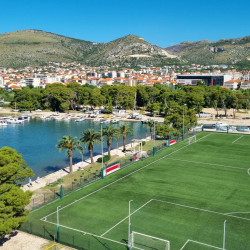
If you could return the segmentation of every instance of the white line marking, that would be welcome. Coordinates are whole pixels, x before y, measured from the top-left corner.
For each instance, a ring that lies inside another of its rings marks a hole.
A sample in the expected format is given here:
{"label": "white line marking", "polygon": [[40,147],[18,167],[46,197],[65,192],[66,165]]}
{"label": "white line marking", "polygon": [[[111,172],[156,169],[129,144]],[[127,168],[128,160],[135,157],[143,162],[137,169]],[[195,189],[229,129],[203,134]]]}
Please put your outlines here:
{"label": "white line marking", "polygon": [[246,170],[246,168],[243,168],[230,166],[215,164],[202,162],[192,161],[179,159],[173,158],[167,158],[167,159],[179,161],[189,162],[194,163],[207,165],[218,166],[222,167],[231,168]]}
{"label": "white line marking", "polygon": [[[126,217],[122,220],[116,224],[104,233],[100,236],[103,236],[113,229],[114,228],[120,224],[130,216],[128,216]],[[142,207],[146,206],[149,202],[151,202],[152,199],[150,200],[136,210],[132,213],[129,215],[132,215],[142,208]]]}
{"label": "white line marking", "polygon": [[233,144],[245,146],[250,146],[250,144],[243,144],[239,143],[235,143]]}
{"label": "white line marking", "polygon": [[183,249],[190,240],[188,239],[185,243],[180,250],[184,250]]}
{"label": "white line marking", "polygon": [[235,214],[238,213],[243,213],[241,214],[246,213],[250,213],[250,212],[232,212],[228,213],[225,213],[225,215]]}
{"label": "white line marking", "polygon": [[[168,156],[177,152],[184,148],[188,147],[190,145],[185,145],[187,146],[184,146],[156,160],[138,169],[120,178],[101,188],[95,191],[94,191],[87,195],[63,207],[58,210],[59,211],[70,206],[79,201],[86,198],[91,195],[113,184],[135,173],[157,162],[167,157]],[[197,140],[196,141],[196,142],[212,134],[213,133],[210,133],[205,136]],[[51,213],[50,214],[46,216],[41,219],[39,220],[41,220],[57,212],[56,210],[55,212]]]}
{"label": "white line marking", "polygon": [[188,241],[192,242],[203,245],[207,246],[221,250],[223,250],[223,249],[218,247],[207,244],[196,241],[190,240]]}
{"label": "white line marking", "polygon": [[[90,233],[80,230],[73,228],[68,227],[60,224],[59,226],[62,227],[75,231],[80,232],[84,234],[86,234],[92,236],[97,237],[111,241],[112,241],[119,244],[126,245],[127,247],[127,244],[120,242],[107,238],[100,236]],[[57,223],[53,223],[53,222],[48,221],[46,222],[54,225],[57,225]]]}
{"label": "white line marking", "polygon": [[243,135],[241,136],[234,141],[233,140],[232,144],[239,140],[239,139],[243,137]]}
{"label": "white line marking", "polygon": [[152,201],[154,200],[160,202],[166,203],[179,206],[193,209],[198,210],[199,210],[212,213],[218,214],[222,215],[236,218],[244,220],[250,221],[250,219],[236,216],[228,214],[218,212],[204,209],[193,207],[189,206],[176,203],[169,202],[155,199],[152,199]]}
{"label": "white line marking", "polygon": [[[212,213],[218,214],[222,215],[236,218],[244,220],[246,220],[250,221],[250,219],[245,218],[231,215],[234,212],[230,213],[222,213],[214,211],[198,208],[189,206],[176,203],[154,199],[151,199],[136,210],[132,213],[130,214],[132,215],[137,212],[142,208],[152,201],[156,201],[166,203],[173,205],[175,205],[192,209],[199,210]],[[103,236],[110,231],[120,224],[129,217],[127,216],[116,224],[111,228],[101,235],[102,236]],[[239,212],[235,212],[236,213],[241,213]],[[249,212],[244,212],[247,213]]]}

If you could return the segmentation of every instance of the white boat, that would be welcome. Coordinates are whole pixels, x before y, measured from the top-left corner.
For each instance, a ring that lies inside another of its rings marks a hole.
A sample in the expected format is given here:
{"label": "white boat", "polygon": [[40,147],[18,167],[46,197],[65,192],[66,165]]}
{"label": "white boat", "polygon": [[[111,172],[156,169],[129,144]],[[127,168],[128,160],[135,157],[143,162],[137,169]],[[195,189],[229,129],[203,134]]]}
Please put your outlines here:
{"label": "white boat", "polygon": [[25,121],[29,121],[30,120],[30,116],[26,115],[22,115],[23,120]]}
{"label": "white boat", "polygon": [[100,119],[98,118],[96,118],[92,121],[96,122],[100,122]]}
{"label": "white boat", "polygon": [[116,118],[110,121],[114,124],[116,123],[119,123],[119,119]]}
{"label": "white boat", "polygon": [[46,116],[41,116],[40,119],[46,119]]}
{"label": "white boat", "polygon": [[112,121],[109,119],[105,119],[107,120],[103,120],[103,123],[110,123]]}
{"label": "white boat", "polygon": [[23,122],[20,120],[17,119],[19,118],[10,118],[6,120],[8,124],[19,124]]}
{"label": "white boat", "polygon": [[51,119],[51,116],[46,116],[45,119],[47,120]]}
{"label": "white boat", "polygon": [[6,120],[0,120],[0,126],[7,126],[8,124]]}
{"label": "white boat", "polygon": [[53,118],[56,120],[60,120],[64,119],[60,116],[57,116]]}
{"label": "white boat", "polygon": [[80,122],[85,120],[85,118],[83,117],[79,117],[81,118],[78,118],[74,121],[76,122]]}
{"label": "white boat", "polygon": [[20,123],[23,123],[25,121],[23,117],[16,117]]}
{"label": "white boat", "polygon": [[66,117],[62,120],[66,121],[70,121],[72,119],[70,117]]}

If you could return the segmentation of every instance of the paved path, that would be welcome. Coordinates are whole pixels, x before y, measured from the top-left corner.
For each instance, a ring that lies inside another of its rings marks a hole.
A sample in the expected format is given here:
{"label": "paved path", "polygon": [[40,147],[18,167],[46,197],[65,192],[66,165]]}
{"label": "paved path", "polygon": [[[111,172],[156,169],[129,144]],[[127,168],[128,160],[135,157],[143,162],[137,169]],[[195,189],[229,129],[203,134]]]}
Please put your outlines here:
{"label": "paved path", "polygon": [[[22,188],[24,191],[29,190],[33,191],[45,186],[49,183],[55,181],[68,174],[69,174],[69,167],[65,167],[65,168],[50,174],[41,178],[40,179],[38,183],[36,180],[35,180],[30,183],[32,183],[32,187],[31,188],[30,184],[25,184]],[[91,159],[89,157],[88,159],[83,161],[84,162],[79,162],[73,165],[73,172],[74,172],[79,170],[79,168],[83,168],[82,169],[87,166],[91,163]],[[117,149],[115,149],[111,150],[111,155],[118,155],[119,157],[123,157],[127,155],[123,152],[122,153],[123,147],[124,146],[122,146]],[[96,155],[98,156],[93,157],[94,161],[95,163],[100,156],[101,158],[101,155]],[[131,148],[131,144],[127,144],[126,147],[127,149]],[[142,139],[145,140],[150,140],[150,137],[146,137],[148,138]],[[139,144],[135,142],[133,146],[137,146]]]}

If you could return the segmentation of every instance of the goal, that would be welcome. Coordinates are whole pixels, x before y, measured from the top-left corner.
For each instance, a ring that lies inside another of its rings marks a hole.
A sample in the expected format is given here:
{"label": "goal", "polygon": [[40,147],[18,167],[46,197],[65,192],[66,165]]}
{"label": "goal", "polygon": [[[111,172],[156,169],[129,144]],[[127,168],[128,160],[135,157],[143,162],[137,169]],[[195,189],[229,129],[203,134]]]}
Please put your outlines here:
{"label": "goal", "polygon": [[170,250],[170,242],[167,240],[162,239],[151,236],[133,231],[131,235],[131,247],[136,249],[145,250],[153,250],[151,249],[158,250]]}
{"label": "goal", "polygon": [[193,136],[188,138],[188,145],[192,144],[192,143],[196,142],[196,135]]}

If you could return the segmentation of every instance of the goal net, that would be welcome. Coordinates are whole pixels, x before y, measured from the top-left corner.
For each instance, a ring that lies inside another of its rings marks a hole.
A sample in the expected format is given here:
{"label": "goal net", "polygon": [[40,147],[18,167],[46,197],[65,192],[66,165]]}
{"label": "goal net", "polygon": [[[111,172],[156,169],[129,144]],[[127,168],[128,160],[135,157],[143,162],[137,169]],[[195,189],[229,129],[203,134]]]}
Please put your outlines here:
{"label": "goal net", "polygon": [[133,231],[131,235],[131,247],[136,249],[145,250],[170,250],[170,242],[166,240],[143,234],[136,232]]}
{"label": "goal net", "polygon": [[196,142],[196,135],[193,136],[188,138],[188,145],[192,144],[192,143]]}

